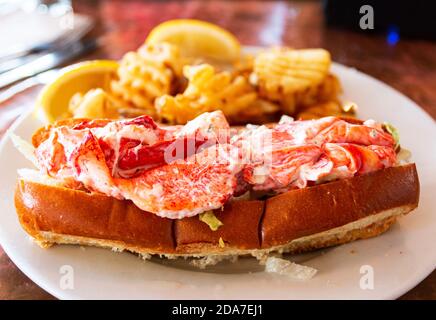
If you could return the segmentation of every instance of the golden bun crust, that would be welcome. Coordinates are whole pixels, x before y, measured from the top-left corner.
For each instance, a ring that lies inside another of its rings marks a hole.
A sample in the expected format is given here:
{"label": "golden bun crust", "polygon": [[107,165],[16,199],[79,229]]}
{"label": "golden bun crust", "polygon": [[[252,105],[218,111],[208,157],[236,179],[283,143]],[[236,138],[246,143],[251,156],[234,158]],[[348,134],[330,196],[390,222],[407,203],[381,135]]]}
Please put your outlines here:
{"label": "golden bun crust", "polygon": [[224,206],[223,210],[214,210],[214,215],[224,224],[218,230],[212,231],[207,224],[199,220],[198,216],[176,220],[174,221],[175,229],[175,238],[179,251],[195,252],[196,250],[192,251],[192,246],[199,243],[209,243],[214,246],[219,245],[219,239],[221,238],[225,246],[228,245],[232,248],[236,248],[240,250],[252,249],[256,249],[260,247],[259,231],[261,218],[264,210],[265,201],[255,200],[250,201],[234,201],[229,203]]}
{"label": "golden bun crust", "polygon": [[118,241],[146,248],[153,252],[172,252],[175,246],[172,235],[173,222],[169,219],[163,219],[151,213],[142,211],[132,203],[128,201],[120,201],[104,195],[88,193],[65,188],[54,187],[36,183],[19,180],[15,196],[15,204],[20,222],[25,230],[36,239],[42,241],[39,237],[40,231],[49,231],[55,233]]}
{"label": "golden bun crust", "polygon": [[399,215],[408,213],[417,207],[419,198],[419,183],[415,165],[410,164],[381,170],[373,173],[298,190],[294,190],[262,201],[231,201],[222,209],[214,210],[215,215],[225,224],[214,232],[196,217],[175,220],[165,219],[139,209],[130,201],[114,199],[103,195],[46,185],[20,179],[17,185],[15,196],[15,204],[20,222],[24,229],[43,246],[55,243],[72,243],[110,247],[120,250],[127,250],[145,255],[158,254],[169,256],[190,256],[260,254],[272,251],[301,252],[374,236],[386,231]]}
{"label": "golden bun crust", "polygon": [[285,244],[291,240],[330,229],[353,222],[377,213],[406,205],[417,206],[419,198],[419,183],[415,165],[394,167],[347,179],[335,181],[313,187],[295,190],[271,198],[267,200],[262,226],[262,248]]}

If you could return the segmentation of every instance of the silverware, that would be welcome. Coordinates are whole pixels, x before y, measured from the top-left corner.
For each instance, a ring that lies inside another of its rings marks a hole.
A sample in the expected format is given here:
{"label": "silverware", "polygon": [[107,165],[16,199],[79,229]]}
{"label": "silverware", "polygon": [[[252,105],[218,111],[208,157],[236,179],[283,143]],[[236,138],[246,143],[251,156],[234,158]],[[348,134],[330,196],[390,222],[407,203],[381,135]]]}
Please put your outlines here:
{"label": "silverware", "polygon": [[87,32],[89,30],[82,30],[76,34],[71,34],[60,40],[58,40],[44,46],[41,45],[38,49],[34,49],[23,53],[23,55],[19,55],[9,59],[0,59],[0,74],[6,72],[33,61],[47,54],[61,49],[76,42],[80,41],[83,36],[85,31]]}
{"label": "silverware", "polygon": [[61,69],[52,69],[47,71],[46,71],[24,80],[0,92],[0,104],[10,99],[16,95],[28,89],[37,85],[42,85],[47,84],[57,77]]}
{"label": "silverware", "polygon": [[[0,74],[9,71],[22,65],[30,62],[34,60],[43,55],[43,53],[32,53],[34,54],[29,54],[25,56],[17,58],[15,58],[2,62],[0,62]],[[45,54],[47,53],[46,51]]]}
{"label": "silverware", "polygon": [[65,46],[56,51],[51,52],[21,66],[9,71],[0,74],[0,89],[10,85],[16,82],[36,75],[40,73],[59,66],[80,55],[97,47],[97,39],[92,39],[85,42],[76,42]]}
{"label": "silverware", "polygon": [[66,33],[61,37],[51,40],[47,42],[40,43],[32,47],[24,46],[15,48],[8,52],[0,55],[0,65],[11,60],[18,60],[25,57],[29,55],[38,55],[48,51],[53,51],[61,47],[73,42],[78,41],[84,37],[95,25],[95,21],[88,16],[87,19],[73,29]]}

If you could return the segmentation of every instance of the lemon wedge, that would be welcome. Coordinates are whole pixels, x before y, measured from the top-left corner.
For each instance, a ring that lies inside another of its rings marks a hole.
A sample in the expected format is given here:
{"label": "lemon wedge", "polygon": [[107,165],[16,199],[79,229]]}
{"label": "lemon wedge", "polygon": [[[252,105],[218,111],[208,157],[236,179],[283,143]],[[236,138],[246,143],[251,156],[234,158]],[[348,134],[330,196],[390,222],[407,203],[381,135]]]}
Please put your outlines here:
{"label": "lemon wedge", "polygon": [[151,31],[146,40],[146,43],[151,44],[155,43],[168,42],[179,47],[183,56],[190,57],[209,58],[219,61],[232,62],[237,60],[240,56],[241,46],[235,36],[228,31],[214,24],[198,20],[188,19],[178,19],[167,21],[158,25]]}
{"label": "lemon wedge", "polygon": [[75,64],[61,70],[60,75],[50,83],[45,86],[40,93],[37,99],[36,114],[43,122],[50,123],[69,116],[68,108],[71,97],[78,93],[84,94],[90,90],[96,88],[107,89],[119,66],[118,62],[110,60],[94,60]]}

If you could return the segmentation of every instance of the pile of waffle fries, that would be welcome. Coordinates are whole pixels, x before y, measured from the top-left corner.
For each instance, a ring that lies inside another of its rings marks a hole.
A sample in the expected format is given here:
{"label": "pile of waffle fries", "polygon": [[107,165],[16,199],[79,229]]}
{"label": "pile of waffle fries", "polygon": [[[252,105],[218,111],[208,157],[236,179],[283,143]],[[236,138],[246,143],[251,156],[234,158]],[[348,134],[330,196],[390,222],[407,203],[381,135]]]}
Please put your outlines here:
{"label": "pile of waffle fries", "polygon": [[232,124],[261,123],[275,121],[280,115],[285,114],[298,118],[307,119],[317,118],[329,115],[340,116],[354,116],[354,106],[342,103],[339,98],[341,91],[340,81],[331,71],[331,58],[329,52],[323,49],[303,49],[299,50],[285,47],[265,49],[254,55],[242,54],[237,61],[224,65],[201,59],[192,59],[181,55],[180,50],[176,45],[164,42],[155,44],[144,44],[136,51],[126,53],[120,62],[118,70],[113,76],[107,89],[94,89],[84,94],[78,94],[72,97],[69,108],[72,115],[78,117],[83,113],[92,114],[92,110],[104,104],[105,116],[109,118],[117,118],[130,117],[147,114],[162,122],[172,124],[183,124],[204,112],[221,110]]}

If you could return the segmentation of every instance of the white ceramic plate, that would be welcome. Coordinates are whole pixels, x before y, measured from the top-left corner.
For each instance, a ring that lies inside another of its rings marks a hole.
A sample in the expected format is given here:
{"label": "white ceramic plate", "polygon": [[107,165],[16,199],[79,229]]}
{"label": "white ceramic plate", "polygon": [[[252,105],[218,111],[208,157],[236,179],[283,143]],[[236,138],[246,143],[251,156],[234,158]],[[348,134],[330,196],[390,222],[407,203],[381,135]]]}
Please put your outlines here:
{"label": "white ceramic plate", "polygon": [[[412,288],[425,278],[436,267],[436,251],[433,246],[436,241],[436,123],[412,101],[386,85],[358,71],[336,64],[333,70],[339,77],[343,85],[346,98],[356,102],[360,106],[359,117],[391,122],[400,130],[402,145],[410,149],[417,165],[421,182],[421,195],[419,209],[403,218],[388,232],[376,238],[359,241],[306,255],[291,258],[318,269],[318,274],[311,280],[304,282],[292,281],[282,277],[264,273],[254,259],[245,258],[234,264],[228,263],[204,271],[194,270],[182,262],[170,262],[157,259],[142,261],[137,256],[127,253],[116,253],[109,250],[74,246],[56,246],[48,250],[42,249],[33,243],[19,225],[13,203],[14,186],[17,178],[16,169],[31,165],[15,150],[8,136],[2,141],[0,151],[0,199],[1,203],[0,226],[0,241],[5,251],[18,267],[37,284],[58,298],[67,299],[101,299],[105,298],[146,299],[313,299],[317,298],[338,299],[392,299],[398,297]],[[31,114],[22,116],[9,130],[29,140],[34,130],[42,125]],[[374,272],[374,288],[365,290],[360,287],[361,266],[370,265]],[[72,267],[74,289],[65,288],[61,285],[64,265]]]}

